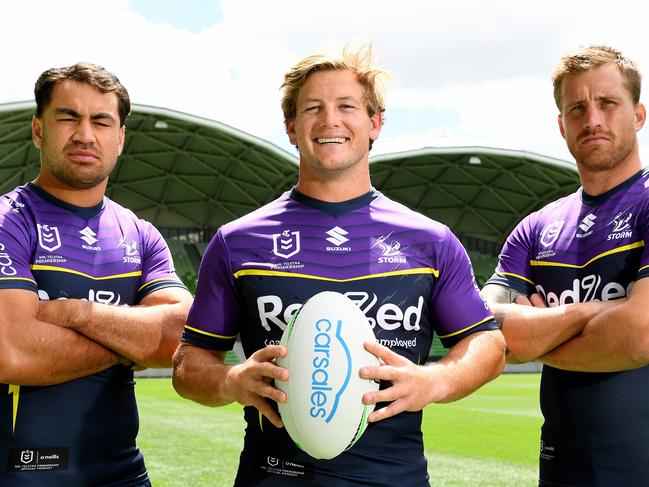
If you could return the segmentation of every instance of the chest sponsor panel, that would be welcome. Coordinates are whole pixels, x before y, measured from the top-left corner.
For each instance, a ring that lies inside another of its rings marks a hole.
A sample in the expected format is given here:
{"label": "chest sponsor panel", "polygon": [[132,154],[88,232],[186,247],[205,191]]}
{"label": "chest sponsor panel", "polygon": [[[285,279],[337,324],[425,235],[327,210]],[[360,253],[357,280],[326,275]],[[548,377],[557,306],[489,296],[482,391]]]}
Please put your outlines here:
{"label": "chest sponsor panel", "polygon": [[80,299],[107,304],[118,305],[126,304],[131,305],[136,303],[137,289],[140,282],[140,273],[135,273],[95,278],[68,270],[55,270],[33,271],[37,283],[39,299],[44,300],[64,299],[69,298]]}
{"label": "chest sponsor panel", "polygon": [[423,362],[427,357],[433,337],[433,325],[430,320],[430,300],[433,284],[433,276],[393,276],[342,282],[282,276],[250,276],[240,277],[237,282],[244,312],[240,330],[243,347],[247,357],[256,350],[270,344],[278,344],[282,334],[292,316],[308,298],[322,291],[335,291],[344,294],[356,304],[366,316],[378,341],[415,362]]}
{"label": "chest sponsor panel", "polygon": [[632,286],[636,278],[643,248],[639,247],[625,251],[601,255],[584,265],[570,265],[555,261],[532,262],[532,274],[537,292],[544,297],[549,306],[555,306],[577,302],[619,299],[629,295]]}

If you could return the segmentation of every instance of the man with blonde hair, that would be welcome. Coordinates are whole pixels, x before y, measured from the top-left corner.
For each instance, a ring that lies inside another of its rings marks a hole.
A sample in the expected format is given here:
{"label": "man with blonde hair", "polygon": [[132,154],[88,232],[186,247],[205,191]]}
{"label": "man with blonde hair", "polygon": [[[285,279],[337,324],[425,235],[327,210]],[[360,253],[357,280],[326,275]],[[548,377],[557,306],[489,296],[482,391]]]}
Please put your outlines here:
{"label": "man with blonde hair", "polygon": [[649,316],[646,309],[649,292],[649,252],[645,243],[649,241],[648,172],[641,167],[636,133],[645,123],[646,111],[640,101],[640,71],[634,63],[618,51],[606,46],[589,46],[563,57],[553,75],[555,101],[559,110],[559,129],[577,163],[582,186],[577,192],[559,200],[526,217],[513,231],[503,248],[496,271],[483,290],[508,342],[508,362],[540,361],[544,364],[541,385],[541,407],[545,421],[541,430],[540,486],[646,486],[649,478]]}
{"label": "man with blonde hair", "polygon": [[[446,402],[462,398],[499,374],[504,364],[504,341],[488,309],[478,294],[467,254],[448,228],[392,201],[371,187],[367,153],[382,128],[384,105],[381,82],[386,72],[373,65],[370,49],[343,52],[342,56],[311,56],[304,59],[285,75],[282,105],[288,137],[300,152],[299,180],[295,188],[260,209],[220,228],[207,250],[200,268],[195,304],[189,316],[182,343],[174,359],[174,387],[183,396],[213,407],[235,401],[245,406],[246,434],[235,486],[354,486],[358,485],[420,487],[429,485],[421,431],[422,408],[432,402]],[[331,460],[315,460],[299,449],[283,428],[274,402],[286,402],[286,395],[272,385],[272,379],[291,380],[287,370],[274,365],[274,359],[288,353],[278,342],[293,312],[310,297],[323,290],[337,291],[356,301],[374,327],[378,343],[366,344],[366,348],[382,360],[382,366],[362,368],[361,377],[383,381],[381,391],[364,395],[365,404],[379,403],[362,438],[349,450]],[[445,359],[425,366],[434,332],[451,348]],[[239,334],[247,359],[239,365],[224,365],[224,355]]]}

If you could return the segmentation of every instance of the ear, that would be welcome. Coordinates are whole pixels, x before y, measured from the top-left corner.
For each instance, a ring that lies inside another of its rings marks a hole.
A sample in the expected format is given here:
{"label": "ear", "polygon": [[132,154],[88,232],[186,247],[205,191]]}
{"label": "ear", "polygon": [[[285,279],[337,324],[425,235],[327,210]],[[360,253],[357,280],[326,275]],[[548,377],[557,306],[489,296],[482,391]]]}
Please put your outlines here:
{"label": "ear", "polygon": [[565,129],[563,124],[561,112],[558,116],[558,123],[560,132],[563,138],[565,139]]}
{"label": "ear", "polygon": [[32,139],[35,146],[39,149],[41,149],[42,141],[42,120],[35,115],[32,118]]}
{"label": "ear", "polygon": [[378,112],[369,118],[371,123],[370,130],[370,139],[374,141],[378,139],[382,127],[383,121],[383,112]]}
{"label": "ear", "polygon": [[635,119],[634,124],[636,132],[640,130],[643,126],[646,120],[646,110],[645,106],[641,103],[637,103],[634,109],[635,115]]}
{"label": "ear", "polygon": [[290,118],[292,119],[286,119],[285,121],[285,125],[286,133],[288,134],[290,143],[295,146],[298,144],[296,131],[295,130],[295,118]]}
{"label": "ear", "polygon": [[122,154],[125,138],[125,125],[124,125],[120,127],[119,132],[119,143],[118,156]]}

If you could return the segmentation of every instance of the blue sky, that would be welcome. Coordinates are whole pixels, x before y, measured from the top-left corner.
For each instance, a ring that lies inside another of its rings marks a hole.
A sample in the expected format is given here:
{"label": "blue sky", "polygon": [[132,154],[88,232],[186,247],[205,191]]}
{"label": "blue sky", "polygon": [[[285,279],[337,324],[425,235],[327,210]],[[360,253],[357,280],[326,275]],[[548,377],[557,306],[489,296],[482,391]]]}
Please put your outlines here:
{"label": "blue sky", "polygon": [[[84,60],[100,64],[117,74],[127,87],[134,103],[165,107],[222,122],[269,141],[294,154],[282,126],[279,86],[284,72],[300,58],[318,51],[342,48],[347,42],[371,41],[380,63],[392,72],[395,80],[388,88],[386,124],[372,152],[378,154],[434,146],[458,146],[477,145],[524,150],[564,159],[571,159],[558,130],[549,75],[559,57],[580,44],[603,43],[622,49],[649,72],[649,30],[646,26],[649,4],[632,0],[543,0],[521,1],[435,0],[330,0],[324,4],[301,0],[113,0],[109,3],[101,0],[3,0],[0,18],[0,58],[5,69],[0,70],[0,104],[32,99],[33,82],[43,70]],[[641,153],[649,157],[649,126],[640,132]]]}
{"label": "blue sky", "polygon": [[155,0],[130,0],[129,7],[140,14],[148,21],[155,23],[165,23],[173,26],[179,30],[184,30],[198,34],[202,30],[218,23],[223,20],[223,11],[221,1],[201,0],[165,1]]}

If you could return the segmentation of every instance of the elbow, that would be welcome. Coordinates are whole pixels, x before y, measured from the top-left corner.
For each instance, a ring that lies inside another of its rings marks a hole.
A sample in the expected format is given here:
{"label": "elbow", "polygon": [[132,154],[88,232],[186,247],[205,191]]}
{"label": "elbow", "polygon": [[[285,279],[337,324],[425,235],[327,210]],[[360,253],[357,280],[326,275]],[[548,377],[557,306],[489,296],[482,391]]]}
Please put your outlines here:
{"label": "elbow", "polygon": [[636,363],[638,367],[640,367],[649,364],[649,330],[645,333],[636,340],[631,340],[628,346],[630,353],[630,358],[632,362]]}
{"label": "elbow", "polygon": [[184,357],[182,351],[182,346],[180,346],[173,355],[172,364],[172,385],[175,391],[183,398],[193,400],[191,396],[191,392],[186,384],[186,365],[184,361]]}
{"label": "elbow", "polygon": [[18,351],[8,346],[0,355],[0,383],[19,385],[29,385],[33,380],[27,375],[32,368],[26,356]]}

